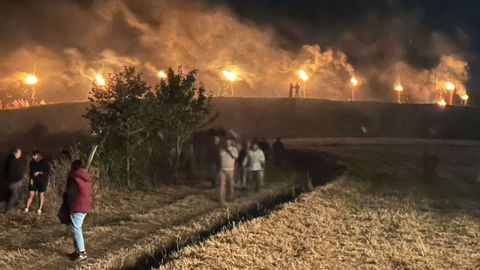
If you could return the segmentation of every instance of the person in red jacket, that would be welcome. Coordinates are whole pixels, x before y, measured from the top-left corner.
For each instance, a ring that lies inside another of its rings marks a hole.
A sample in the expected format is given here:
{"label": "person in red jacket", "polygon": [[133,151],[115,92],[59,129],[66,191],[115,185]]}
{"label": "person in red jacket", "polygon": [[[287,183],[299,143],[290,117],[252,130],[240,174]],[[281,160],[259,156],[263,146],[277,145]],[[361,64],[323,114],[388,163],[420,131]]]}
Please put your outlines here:
{"label": "person in red jacket", "polygon": [[90,209],[92,202],[92,183],[91,178],[87,170],[83,168],[82,162],[76,159],[72,164],[71,170],[67,179],[67,187],[64,196],[64,201],[60,210],[59,215],[60,221],[65,224],[70,224],[73,235],[75,247],[75,252],[69,255],[73,260],[78,261],[87,258],[82,229],[82,225],[85,218]]}

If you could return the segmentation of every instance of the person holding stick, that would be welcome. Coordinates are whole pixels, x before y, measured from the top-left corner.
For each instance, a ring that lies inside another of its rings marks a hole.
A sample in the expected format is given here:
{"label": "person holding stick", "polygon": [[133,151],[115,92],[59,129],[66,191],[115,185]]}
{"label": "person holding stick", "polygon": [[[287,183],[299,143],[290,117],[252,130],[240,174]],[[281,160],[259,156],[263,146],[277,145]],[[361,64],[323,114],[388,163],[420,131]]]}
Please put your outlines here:
{"label": "person holding stick", "polygon": [[77,261],[83,260],[87,257],[82,229],[83,223],[86,216],[90,209],[92,202],[92,183],[91,176],[85,168],[80,160],[75,160],[72,164],[71,169],[67,178],[67,188],[63,198],[63,202],[59,211],[58,216],[60,223],[70,225],[73,235],[75,251],[69,255],[72,260]]}

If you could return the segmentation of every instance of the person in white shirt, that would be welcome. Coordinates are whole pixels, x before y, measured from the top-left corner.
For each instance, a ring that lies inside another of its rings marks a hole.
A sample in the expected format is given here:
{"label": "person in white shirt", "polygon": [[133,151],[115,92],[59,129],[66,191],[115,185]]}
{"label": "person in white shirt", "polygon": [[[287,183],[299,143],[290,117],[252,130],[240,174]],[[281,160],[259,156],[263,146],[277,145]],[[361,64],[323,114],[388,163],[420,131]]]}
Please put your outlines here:
{"label": "person in white shirt", "polygon": [[225,205],[227,201],[232,201],[234,197],[234,174],[235,162],[238,157],[238,151],[235,147],[232,139],[227,139],[224,144],[224,146],[220,149],[219,153],[220,169],[219,173],[220,187],[220,202]]}
{"label": "person in white shirt", "polygon": [[249,181],[255,183],[255,190],[259,190],[260,188],[264,186],[264,178],[265,160],[265,156],[263,151],[259,147],[258,142],[253,142],[251,148],[247,153],[247,155],[244,161],[244,167],[246,167],[248,171],[248,175]]}

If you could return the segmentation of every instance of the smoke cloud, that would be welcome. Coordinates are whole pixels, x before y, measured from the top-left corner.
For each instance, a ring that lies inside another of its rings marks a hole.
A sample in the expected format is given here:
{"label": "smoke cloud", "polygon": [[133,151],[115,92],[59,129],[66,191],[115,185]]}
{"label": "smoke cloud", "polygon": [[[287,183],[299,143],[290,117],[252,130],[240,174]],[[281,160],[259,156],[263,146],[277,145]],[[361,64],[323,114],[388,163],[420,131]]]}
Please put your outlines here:
{"label": "smoke cloud", "polygon": [[[234,85],[236,94],[244,96],[287,96],[289,83],[300,81],[296,73],[303,68],[310,76],[305,88],[309,97],[345,100],[349,98],[351,89],[350,78],[355,75],[360,81],[358,88],[359,96],[368,99],[390,101],[394,100],[393,85],[401,82],[411,102],[430,102],[442,94],[444,82],[450,81],[456,84],[458,95],[467,93],[464,85],[468,78],[468,66],[462,51],[440,33],[425,33],[417,12],[407,13],[398,17],[386,18],[370,15],[360,23],[356,23],[347,28],[337,29],[326,32],[311,30],[311,41],[320,41],[296,46],[284,46],[289,37],[282,37],[274,27],[242,18],[223,5],[190,0],[116,0],[94,1],[53,0],[49,1],[13,1],[3,5],[0,14],[6,20],[0,27],[3,42],[0,46],[0,98],[28,95],[29,89],[21,80],[29,73],[35,72],[39,80],[37,87],[37,98],[55,102],[86,100],[91,83],[97,73],[115,73],[120,71],[124,65],[133,65],[142,71],[146,79],[155,82],[157,72],[170,66],[199,70],[199,78],[214,95],[228,90],[229,84],[222,75],[221,70],[233,71],[239,76]],[[287,23],[290,32],[306,33],[297,23]],[[329,47],[320,47],[322,39]]]}

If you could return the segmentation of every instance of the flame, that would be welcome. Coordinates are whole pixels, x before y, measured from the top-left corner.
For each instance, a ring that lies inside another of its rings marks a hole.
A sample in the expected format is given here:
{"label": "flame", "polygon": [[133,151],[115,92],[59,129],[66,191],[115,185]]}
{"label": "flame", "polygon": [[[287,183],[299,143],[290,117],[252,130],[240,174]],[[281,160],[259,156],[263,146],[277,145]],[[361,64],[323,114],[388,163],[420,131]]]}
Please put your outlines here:
{"label": "flame", "polygon": [[165,71],[161,70],[160,70],[157,75],[159,75],[157,76],[161,79],[166,79],[167,77],[167,75]]}
{"label": "flame", "polygon": [[95,78],[96,82],[99,86],[105,86],[106,84],[106,82],[104,78],[101,74],[97,74]]}
{"label": "flame", "polygon": [[443,108],[446,107],[447,103],[444,99],[441,100],[436,103],[441,107]]}
{"label": "flame", "polygon": [[455,90],[455,85],[451,82],[446,82],[445,84],[445,88],[449,91],[451,91]]}
{"label": "flame", "polygon": [[299,69],[298,74],[301,80],[305,81],[309,80],[309,76],[304,70],[300,70]]}
{"label": "flame", "polygon": [[469,97],[467,94],[465,94],[461,96],[461,99],[464,101],[468,101]]}
{"label": "flame", "polygon": [[232,82],[236,81],[237,77],[237,75],[233,72],[225,70],[223,70],[222,73],[226,79]]}
{"label": "flame", "polygon": [[34,75],[32,74],[28,74],[30,75],[27,75],[25,79],[25,83],[29,85],[34,85],[38,82],[38,78]]}
{"label": "flame", "polygon": [[352,77],[350,81],[353,86],[357,86],[359,82],[355,77]]}
{"label": "flame", "polygon": [[400,84],[398,84],[394,86],[394,90],[398,92],[402,92],[404,89],[404,87]]}

